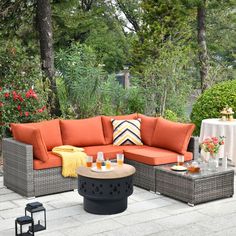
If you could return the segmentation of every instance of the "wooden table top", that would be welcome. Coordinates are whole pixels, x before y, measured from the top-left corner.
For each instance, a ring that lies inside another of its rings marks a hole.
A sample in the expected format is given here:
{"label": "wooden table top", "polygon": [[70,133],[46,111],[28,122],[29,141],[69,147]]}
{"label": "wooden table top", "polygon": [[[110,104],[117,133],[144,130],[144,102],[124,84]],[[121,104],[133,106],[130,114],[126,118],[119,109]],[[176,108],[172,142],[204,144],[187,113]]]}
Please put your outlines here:
{"label": "wooden table top", "polygon": [[[133,166],[126,164],[121,165],[123,166],[117,166],[117,164],[112,164],[113,170],[108,172],[96,172],[91,170],[91,168],[85,167],[83,166],[79,167],[77,171],[79,177],[80,176],[98,179],[114,179],[126,177],[134,174],[136,170],[135,169]],[[93,167],[97,166],[96,165],[94,162]]]}

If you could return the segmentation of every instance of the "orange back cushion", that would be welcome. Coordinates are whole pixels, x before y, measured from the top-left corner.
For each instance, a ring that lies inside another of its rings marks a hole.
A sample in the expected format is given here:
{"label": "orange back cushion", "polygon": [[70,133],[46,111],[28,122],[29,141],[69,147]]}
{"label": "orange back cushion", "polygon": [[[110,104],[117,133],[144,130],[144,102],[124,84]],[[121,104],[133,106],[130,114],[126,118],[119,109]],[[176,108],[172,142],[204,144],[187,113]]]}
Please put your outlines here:
{"label": "orange back cushion", "polygon": [[158,116],[155,129],[152,139],[152,146],[153,146],[170,150],[174,151],[178,153],[183,154],[187,151],[187,147],[191,136],[193,131],[194,131],[195,125],[193,124],[186,124],[174,122],[165,119]]}
{"label": "orange back cushion", "polygon": [[46,147],[48,151],[51,151],[54,147],[63,145],[62,142],[60,127],[60,123],[59,119],[54,119],[56,120],[51,120],[34,123],[29,123],[21,124],[21,125],[30,127],[28,126],[34,127],[40,130],[42,137],[45,143]]}
{"label": "orange back cushion", "polygon": [[112,144],[113,142],[113,126],[111,122],[111,119],[122,120],[137,119],[137,114],[135,113],[133,114],[117,116],[102,116],[102,121],[103,129],[105,140],[105,144]]}
{"label": "orange back cushion", "polygon": [[36,123],[31,123],[33,126],[34,127],[39,129],[46,145],[48,151],[51,151],[54,147],[63,145],[61,135],[60,125],[60,121],[57,119],[54,120],[44,121]]}
{"label": "orange back cushion", "polygon": [[88,146],[101,145],[105,144],[102,125],[101,118],[99,115],[98,117],[88,118],[89,119],[71,120],[60,120],[61,131],[62,135],[62,140],[64,145],[84,146]]}
{"label": "orange back cushion", "polygon": [[152,138],[156,124],[157,118],[155,117],[150,117],[140,114],[138,114],[138,117],[141,118],[141,136],[142,142],[146,145],[151,146],[152,142]]}
{"label": "orange back cushion", "polygon": [[14,139],[21,142],[32,145],[33,147],[33,153],[34,157],[44,162],[46,162],[48,159],[47,149],[43,139],[41,135],[41,133],[39,129],[33,127],[28,125],[28,126],[20,124],[11,124],[11,127]]}

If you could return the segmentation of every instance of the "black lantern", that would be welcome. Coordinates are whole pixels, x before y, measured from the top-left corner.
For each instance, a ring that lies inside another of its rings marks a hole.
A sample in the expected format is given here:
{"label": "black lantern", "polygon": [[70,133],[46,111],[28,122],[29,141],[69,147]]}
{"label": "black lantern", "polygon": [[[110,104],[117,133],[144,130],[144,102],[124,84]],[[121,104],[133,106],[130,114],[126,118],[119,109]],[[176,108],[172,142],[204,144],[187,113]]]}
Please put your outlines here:
{"label": "black lantern", "polygon": [[[37,231],[45,230],[46,228],[46,209],[44,208],[42,203],[38,202],[33,202],[28,204],[27,204],[25,208],[25,214],[26,216],[30,214],[30,215],[34,222],[34,232],[39,232]],[[31,227],[30,230],[31,232]]]}
{"label": "black lantern", "polygon": [[16,218],[15,223],[15,235],[18,236],[34,236],[34,222],[32,218],[33,217],[27,216],[21,216],[23,217]]}

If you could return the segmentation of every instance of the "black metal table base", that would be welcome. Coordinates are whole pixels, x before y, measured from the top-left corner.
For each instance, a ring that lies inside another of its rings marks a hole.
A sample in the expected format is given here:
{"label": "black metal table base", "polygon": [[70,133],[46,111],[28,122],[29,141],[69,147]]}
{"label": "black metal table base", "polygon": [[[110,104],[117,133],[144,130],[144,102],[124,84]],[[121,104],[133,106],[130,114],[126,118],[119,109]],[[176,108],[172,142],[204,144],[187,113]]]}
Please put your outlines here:
{"label": "black metal table base", "polygon": [[95,179],[82,176],[79,176],[78,185],[78,193],[84,197],[84,210],[90,213],[97,214],[107,215],[119,213],[124,211],[127,207],[127,199],[133,192],[133,185],[132,176],[129,176],[121,178],[113,179]]}
{"label": "black metal table base", "polygon": [[125,198],[118,200],[96,200],[84,198],[84,210],[85,210],[90,213],[103,215],[107,215],[120,213],[126,210],[127,206],[127,198]]}

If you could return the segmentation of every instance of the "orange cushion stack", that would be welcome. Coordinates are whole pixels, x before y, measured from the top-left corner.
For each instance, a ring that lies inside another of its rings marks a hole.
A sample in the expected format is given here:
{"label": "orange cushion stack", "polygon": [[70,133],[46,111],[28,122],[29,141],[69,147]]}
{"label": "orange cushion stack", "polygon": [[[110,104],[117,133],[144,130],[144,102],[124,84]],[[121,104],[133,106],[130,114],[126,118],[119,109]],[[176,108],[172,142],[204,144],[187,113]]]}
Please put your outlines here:
{"label": "orange cushion stack", "polygon": [[138,118],[141,118],[141,138],[143,143],[149,146],[151,146],[152,141],[152,137],[155,129],[157,118],[155,117],[151,117],[140,114],[138,114]]}
{"label": "orange cushion stack", "polygon": [[193,124],[186,124],[174,122],[165,119],[161,117],[158,117],[157,120],[155,130],[152,139],[152,146],[162,148],[169,150],[171,150],[178,153],[183,154],[187,151],[188,144],[195,127],[195,125]]}
{"label": "orange cushion stack", "polygon": [[46,162],[48,159],[47,149],[44,141],[41,135],[41,134],[40,130],[31,126],[27,126],[19,124],[11,124],[11,126],[13,134],[14,139],[15,139],[21,142],[32,145],[33,147],[33,153],[34,157],[41,161]]}

